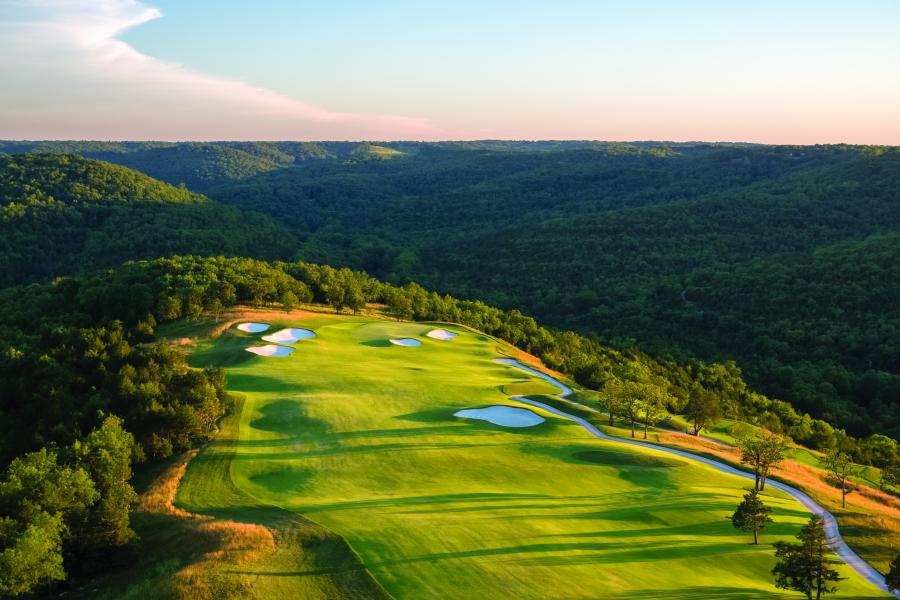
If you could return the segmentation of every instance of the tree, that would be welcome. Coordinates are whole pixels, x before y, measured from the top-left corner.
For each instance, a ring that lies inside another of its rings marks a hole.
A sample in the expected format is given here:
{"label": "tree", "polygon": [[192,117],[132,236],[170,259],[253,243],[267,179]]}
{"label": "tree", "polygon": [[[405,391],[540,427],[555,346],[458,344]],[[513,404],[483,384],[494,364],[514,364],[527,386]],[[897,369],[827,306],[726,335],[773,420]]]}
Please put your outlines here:
{"label": "tree", "polygon": [[65,580],[66,574],[63,566],[62,547],[62,540],[65,529],[61,516],[41,512],[34,520],[21,526],[22,531],[18,533],[19,525],[14,520],[7,517],[0,518],[0,597],[14,597],[32,593],[41,586],[52,582]]}
{"label": "tree", "polygon": [[349,287],[346,294],[346,306],[351,309],[354,314],[358,314],[365,306],[365,296],[360,286],[355,283]]}
{"label": "tree", "polygon": [[744,495],[744,499],[738,506],[736,511],[730,518],[735,528],[745,531],[749,531],[753,533],[753,543],[758,545],[758,533],[761,532],[772,519],[768,516],[771,512],[771,508],[765,505],[759,496],[759,491],[754,488]]}
{"label": "tree", "polygon": [[387,296],[387,301],[389,313],[394,316],[397,320],[410,320],[413,316],[413,304],[411,299],[403,290],[395,289]]}
{"label": "tree", "polygon": [[882,467],[879,485],[880,489],[884,490],[888,487],[897,486],[900,482],[900,459],[896,459]]}
{"label": "tree", "polygon": [[716,422],[720,419],[720,406],[718,397],[712,392],[697,384],[692,387],[685,411],[686,416],[693,424],[693,434],[696,436],[705,427]]}
{"label": "tree", "polygon": [[326,291],[326,297],[328,304],[332,306],[338,314],[340,313],[346,305],[346,289],[342,282],[334,280],[329,285]]}
{"label": "tree", "polygon": [[616,379],[611,379],[604,384],[601,395],[601,404],[608,414],[610,427],[614,425],[615,416],[622,414],[622,405],[625,395],[623,389],[623,381]]}
{"label": "tree", "polygon": [[134,437],[123,428],[121,419],[115,416],[107,416],[98,429],[93,430],[85,439],[74,444],[73,448],[77,463],[90,474],[100,494],[100,499],[91,509],[81,525],[77,541],[80,553],[103,551],[124,545],[136,536],[129,526],[131,505],[137,497],[129,482],[131,475],[131,461],[134,445]]}
{"label": "tree", "polygon": [[290,312],[298,305],[299,301],[296,295],[291,290],[286,290],[281,294],[280,301],[284,310]]}
{"label": "tree", "polygon": [[631,437],[634,438],[636,423],[641,414],[641,401],[644,390],[644,384],[628,380],[612,379],[605,385],[603,391],[607,409],[610,414],[611,424],[613,413],[619,414],[629,420],[631,428]]}
{"label": "tree", "polygon": [[822,518],[814,514],[796,537],[800,543],[795,543],[780,541],[775,543],[777,564],[772,571],[776,578],[776,587],[802,592],[811,600],[814,593],[816,600],[820,599],[823,594],[835,592],[837,588],[828,586],[828,582],[834,582],[844,579],[829,566],[840,563],[831,557],[831,551],[827,544]]}
{"label": "tree", "polygon": [[889,571],[885,578],[885,581],[890,591],[894,592],[895,591],[900,590],[900,552],[892,562],[890,566]]}
{"label": "tree", "polygon": [[209,303],[208,307],[209,311],[213,314],[215,318],[215,322],[218,323],[222,312],[224,308],[221,300],[217,297],[212,299]]}
{"label": "tree", "polygon": [[826,455],[825,461],[825,465],[831,477],[841,486],[842,500],[842,508],[846,508],[846,496],[850,491],[847,484],[849,477],[857,473],[850,456],[846,453],[839,449],[834,449]]}
{"label": "tree", "polygon": [[755,481],[755,490],[764,490],[769,471],[785,458],[785,452],[789,446],[785,439],[768,431],[752,434],[736,438],[741,452],[741,462],[752,467],[754,471]]}
{"label": "tree", "polygon": [[54,581],[64,580],[66,575],[63,565],[63,543],[71,537],[69,524],[83,520],[91,505],[97,501],[98,494],[87,472],[82,469],[59,464],[56,453],[45,449],[13,459],[0,483],[0,528],[0,596],[17,596],[31,593],[41,586]]}
{"label": "tree", "polygon": [[644,424],[643,438],[647,440],[648,427],[657,423],[668,415],[667,406],[674,401],[674,397],[670,393],[660,386],[652,384],[644,384],[642,392],[639,402]]}

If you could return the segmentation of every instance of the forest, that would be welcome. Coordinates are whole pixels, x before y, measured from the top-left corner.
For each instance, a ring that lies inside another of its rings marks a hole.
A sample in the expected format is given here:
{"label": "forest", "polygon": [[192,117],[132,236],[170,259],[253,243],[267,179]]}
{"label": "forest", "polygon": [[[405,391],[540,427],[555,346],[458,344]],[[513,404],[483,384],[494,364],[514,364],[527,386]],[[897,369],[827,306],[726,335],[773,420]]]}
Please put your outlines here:
{"label": "forest", "polygon": [[[896,277],[897,234],[900,229],[900,151],[891,147],[569,142],[487,142],[373,144],[294,142],[187,144],[135,142],[3,142],[0,152],[76,152],[126,164],[176,185],[184,183],[203,189],[212,200],[156,181],[167,202],[115,201],[108,188],[73,173],[77,158],[9,156],[4,165],[30,164],[28,173],[5,167],[3,239],[0,254],[0,283],[46,281],[56,275],[84,272],[85,266],[114,266],[124,260],[185,253],[310,261],[359,269],[397,285],[416,280],[431,289],[533,315],[550,326],[574,330],[622,351],[639,351],[684,364],[734,360],[752,388],[862,437],[878,432],[900,437],[900,392],[897,341],[900,337],[900,278]],[[48,188],[54,161],[66,162],[68,189],[46,191],[59,201],[49,205],[25,194],[22,182],[33,179],[38,189]],[[139,174],[86,160],[96,170],[125,173],[152,188]],[[104,201],[83,201],[83,184]],[[116,233],[129,230],[128,242]]]}
{"label": "forest", "polygon": [[120,265],[125,260],[191,252],[208,254],[251,255],[261,258],[286,258],[294,251],[293,235],[268,217],[217,204],[182,187],[171,186],[130,169],[70,155],[17,155],[0,158],[0,286],[51,280],[55,276]]}

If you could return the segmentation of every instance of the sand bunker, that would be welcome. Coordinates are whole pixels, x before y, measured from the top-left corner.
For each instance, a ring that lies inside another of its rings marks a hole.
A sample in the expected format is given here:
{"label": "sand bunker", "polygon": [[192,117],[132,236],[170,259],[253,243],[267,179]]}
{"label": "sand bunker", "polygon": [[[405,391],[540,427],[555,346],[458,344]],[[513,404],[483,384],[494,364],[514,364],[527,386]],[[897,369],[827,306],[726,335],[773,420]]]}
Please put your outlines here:
{"label": "sand bunker", "polygon": [[238,330],[250,333],[257,333],[265,331],[269,329],[270,325],[265,323],[248,322],[237,325]]}
{"label": "sand bunker", "polygon": [[262,356],[269,357],[284,357],[289,355],[294,352],[295,348],[270,344],[271,345],[248,347],[246,351]]}
{"label": "sand bunker", "polygon": [[422,342],[418,340],[411,338],[403,338],[393,339],[393,338],[389,340],[391,344],[410,347],[417,346],[421,346]]}
{"label": "sand bunker", "polygon": [[302,339],[307,339],[316,337],[316,334],[312,331],[307,329],[293,328],[289,328],[287,329],[283,329],[269,335],[263,336],[262,339],[269,342],[284,344],[292,344]]}
{"label": "sand bunker", "polygon": [[527,409],[498,405],[488,407],[477,409],[465,409],[454,413],[454,416],[464,418],[483,420],[499,425],[509,427],[529,427],[542,423],[546,419]]}
{"label": "sand bunker", "polygon": [[426,336],[431,338],[443,341],[447,341],[452,339],[458,336],[459,334],[443,329],[436,329],[428,332]]}

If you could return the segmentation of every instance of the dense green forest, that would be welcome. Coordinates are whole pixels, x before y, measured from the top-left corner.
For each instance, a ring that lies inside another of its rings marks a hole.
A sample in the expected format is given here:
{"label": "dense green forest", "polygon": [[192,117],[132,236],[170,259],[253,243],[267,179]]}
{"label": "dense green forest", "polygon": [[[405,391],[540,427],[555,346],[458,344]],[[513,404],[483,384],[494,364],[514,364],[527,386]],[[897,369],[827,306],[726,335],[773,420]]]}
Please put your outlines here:
{"label": "dense green forest", "polygon": [[838,146],[789,147],[740,144],[622,144],[587,142],[485,142],[362,144],[339,142],[192,143],[0,142],[0,152],[75,152],[129,165],[173,183],[190,183],[221,203],[270,216],[296,235],[266,235],[267,241],[237,246],[254,230],[263,235],[263,224],[220,237],[219,246],[200,235],[192,245],[176,225],[152,247],[119,249],[110,235],[86,246],[98,251],[65,260],[51,273],[27,263],[27,245],[9,243],[0,256],[19,253],[9,282],[46,279],[49,274],[81,271],[82,265],[113,265],[122,259],[177,252],[241,254],[264,258],[300,259],[356,268],[397,284],[414,280],[439,291],[533,314],[548,324],[592,335],[617,348],[641,350],[682,362],[736,360],[752,387],[863,437],[877,431],[900,437],[900,392],[898,359],[900,280],[895,275],[900,214],[900,153],[897,148]]}
{"label": "dense green forest", "polygon": [[209,143],[119,142],[0,142],[0,154],[74,154],[136,169],[147,175],[175,185],[184,185],[194,191],[202,192],[213,186],[250,178],[256,175],[308,161],[333,160],[356,162],[373,158],[389,157],[381,146],[348,142],[231,142]]}
{"label": "dense green forest", "polygon": [[127,168],[69,155],[23,155],[0,157],[0,286],[37,281],[46,281],[58,275],[118,265],[127,260],[188,252],[280,258],[290,257],[295,251],[292,234],[266,216],[248,213],[232,207],[219,205],[182,187],[174,187]]}

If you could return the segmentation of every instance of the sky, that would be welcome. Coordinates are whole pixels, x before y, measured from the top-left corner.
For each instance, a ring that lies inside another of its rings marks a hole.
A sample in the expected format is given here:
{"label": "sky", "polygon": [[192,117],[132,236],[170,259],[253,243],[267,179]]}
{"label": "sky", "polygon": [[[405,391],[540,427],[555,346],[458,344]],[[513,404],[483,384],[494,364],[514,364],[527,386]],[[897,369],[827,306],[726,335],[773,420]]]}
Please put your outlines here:
{"label": "sky", "polygon": [[740,141],[789,144],[843,143],[900,145],[900,0],[455,0],[449,1],[157,0],[0,0],[0,139],[315,140],[555,139]]}

